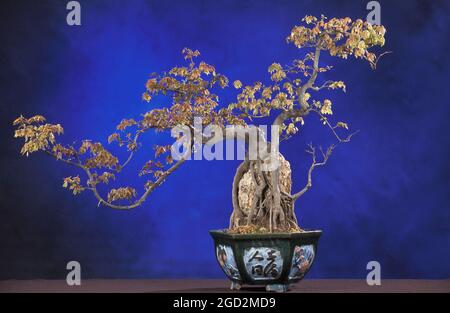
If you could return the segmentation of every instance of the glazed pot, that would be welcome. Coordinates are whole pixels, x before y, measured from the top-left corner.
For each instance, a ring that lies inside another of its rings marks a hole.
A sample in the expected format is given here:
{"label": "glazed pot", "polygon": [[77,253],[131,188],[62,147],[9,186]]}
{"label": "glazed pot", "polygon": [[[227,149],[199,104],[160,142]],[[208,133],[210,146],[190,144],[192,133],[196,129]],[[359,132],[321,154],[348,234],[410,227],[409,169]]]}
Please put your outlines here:
{"label": "glazed pot", "polygon": [[223,271],[231,281],[231,289],[239,290],[243,284],[252,285],[264,285],[267,291],[272,291],[283,292],[288,290],[290,285],[299,281],[304,277],[309,270],[315,258],[317,251],[317,244],[322,232],[320,230],[297,233],[246,234],[231,234],[224,230],[212,230],[210,233],[214,240],[216,257]]}

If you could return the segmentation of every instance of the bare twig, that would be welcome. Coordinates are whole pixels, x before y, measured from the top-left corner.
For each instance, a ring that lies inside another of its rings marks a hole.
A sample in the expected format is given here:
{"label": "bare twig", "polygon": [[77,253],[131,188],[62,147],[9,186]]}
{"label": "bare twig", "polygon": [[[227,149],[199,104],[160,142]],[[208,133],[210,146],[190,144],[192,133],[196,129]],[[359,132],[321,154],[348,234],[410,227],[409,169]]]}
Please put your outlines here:
{"label": "bare twig", "polygon": [[322,147],[318,147],[322,155],[322,161],[317,163],[316,149],[312,144],[308,144],[308,149],[305,149],[307,153],[311,154],[312,158],[312,163],[308,171],[307,180],[305,187],[298,192],[292,195],[292,199],[295,201],[296,200],[305,193],[312,187],[312,173],[315,168],[319,166],[322,166],[326,164],[336,145],[332,145],[327,148],[326,152],[323,151]]}
{"label": "bare twig", "polygon": [[386,51],[384,52],[377,57],[375,62],[371,64],[372,69],[375,70],[376,70],[377,65],[381,57],[385,56],[384,55],[393,53],[393,51]]}
{"label": "bare twig", "polygon": [[340,144],[341,143],[345,143],[350,141],[353,136],[359,132],[359,130],[357,130],[354,132],[350,134],[345,138],[340,137],[336,131],[336,127],[332,126],[328,120],[320,111],[316,109],[312,109],[312,111],[319,115],[323,121],[324,121],[326,126],[328,126]]}

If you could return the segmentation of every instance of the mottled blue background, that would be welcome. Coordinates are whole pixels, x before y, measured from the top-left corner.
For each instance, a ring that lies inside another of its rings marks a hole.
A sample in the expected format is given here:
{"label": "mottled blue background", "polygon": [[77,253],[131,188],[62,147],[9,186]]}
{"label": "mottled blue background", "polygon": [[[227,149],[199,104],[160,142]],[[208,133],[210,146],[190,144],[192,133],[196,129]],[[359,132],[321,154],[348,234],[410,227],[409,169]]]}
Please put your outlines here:
{"label": "mottled blue background", "polygon": [[[187,162],[141,207],[129,212],[119,212],[98,206],[90,193],[75,197],[61,188],[62,177],[74,174],[74,170],[43,155],[34,155],[27,159],[19,156],[21,142],[13,139],[11,121],[18,115],[44,114],[51,122],[61,122],[65,128],[65,141],[80,138],[104,140],[123,117],[136,117],[149,108],[140,99],[148,73],[164,70],[181,63],[180,50],[186,46],[201,50],[203,58],[232,79],[240,79],[246,83],[267,78],[267,66],[275,61],[284,63],[304,53],[284,43],[293,24],[306,14],[358,18],[367,16],[366,1],[124,1],[82,1],[82,27],[66,26],[66,1],[1,1],[0,8],[0,132],[1,139],[0,174],[0,278],[64,278],[66,273],[65,264],[72,259],[81,262],[84,277],[131,278],[224,277],[214,258],[212,241],[207,230],[227,227],[231,206],[230,188],[237,161]],[[365,278],[367,261],[379,260],[384,278],[450,278],[450,245],[449,88],[450,10],[448,1],[381,1],[382,23],[388,28],[386,48],[395,52],[383,58],[375,72],[362,60],[343,61],[326,58],[336,68],[328,77],[347,81],[347,94],[333,93],[335,112],[355,129],[362,130],[351,143],[336,150],[326,167],[315,171],[314,188],[298,202],[297,213],[302,227],[324,230],[317,259],[308,278]],[[308,141],[325,144],[331,140],[330,134],[311,119],[296,137],[281,149],[292,165],[295,190],[303,186],[309,157],[303,150]],[[119,178],[121,182],[139,183],[134,172],[148,155],[140,154],[131,168]],[[149,147],[161,139],[150,134],[144,141]],[[233,99],[234,91],[230,90],[223,98],[224,102]]]}

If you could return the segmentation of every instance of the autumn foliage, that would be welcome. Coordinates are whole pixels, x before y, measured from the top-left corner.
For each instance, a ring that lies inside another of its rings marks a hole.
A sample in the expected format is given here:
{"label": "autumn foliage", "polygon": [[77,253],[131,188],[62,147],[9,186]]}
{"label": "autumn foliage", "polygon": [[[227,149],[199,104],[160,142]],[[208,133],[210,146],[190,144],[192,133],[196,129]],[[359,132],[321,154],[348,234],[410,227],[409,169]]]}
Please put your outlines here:
{"label": "autumn foliage", "polygon": [[[286,39],[288,43],[305,51],[304,56],[285,65],[274,63],[268,67],[269,81],[264,83],[259,81],[249,84],[234,79],[232,85],[237,92],[236,101],[222,105],[217,92],[230,86],[228,78],[217,71],[215,67],[202,61],[197,61],[200,55],[199,51],[186,48],[182,51],[185,63],[160,74],[152,73],[146,83],[142,98],[144,102],[153,103],[155,98],[166,98],[167,107],[149,109],[139,119],[125,118],[116,126],[116,131],[109,136],[107,142],[127,151],[129,156],[122,161],[100,142],[84,140],[77,146],[60,143],[56,138],[63,133],[62,125],[46,123],[45,117],[38,115],[28,118],[21,116],[12,123],[16,126],[15,137],[25,139],[21,152],[25,156],[38,151],[42,151],[58,160],[78,168],[82,172],[74,176],[64,178],[62,186],[77,194],[87,190],[93,192],[99,204],[116,209],[131,209],[141,205],[152,192],[186,160],[174,160],[170,153],[170,145],[154,146],[154,157],[144,163],[138,175],[146,178],[141,191],[129,186],[110,189],[105,197],[100,195],[97,186],[110,184],[126,166],[143,146],[139,138],[147,131],[169,131],[180,124],[194,130],[194,118],[201,118],[202,126],[214,124],[224,128],[229,125],[248,126],[259,118],[273,117],[273,125],[280,126],[282,139],[287,139],[297,133],[310,113],[317,115],[325,127],[329,128],[337,143],[348,142],[355,132],[348,132],[350,127],[346,122],[330,120],[336,108],[331,99],[320,97],[320,90],[347,90],[344,81],[317,81],[319,74],[332,70],[332,66],[319,64],[320,55],[325,52],[332,56],[344,59],[351,57],[367,61],[374,70],[379,59],[371,49],[375,46],[384,46],[386,29],[380,25],[372,25],[359,19],[354,21],[349,18],[333,18],[305,16],[300,26],[294,26]],[[261,201],[248,213],[244,213],[235,200],[229,228],[238,230],[267,228],[271,231],[299,231],[294,210],[294,202],[311,187],[311,176],[313,169],[326,163],[336,144],[323,151],[311,145],[307,151],[313,159],[304,188],[296,193],[282,194],[279,188],[278,173],[269,173],[262,171],[260,166],[263,160],[245,160],[237,172],[235,183],[248,171],[254,173],[256,181],[262,182],[260,194],[256,195]]]}

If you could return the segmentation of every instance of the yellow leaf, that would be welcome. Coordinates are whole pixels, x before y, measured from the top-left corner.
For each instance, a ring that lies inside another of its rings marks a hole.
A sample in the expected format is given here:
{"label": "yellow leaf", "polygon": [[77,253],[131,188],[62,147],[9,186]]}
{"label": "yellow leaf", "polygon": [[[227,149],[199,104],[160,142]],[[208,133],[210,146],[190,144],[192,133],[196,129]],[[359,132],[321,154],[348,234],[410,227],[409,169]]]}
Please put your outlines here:
{"label": "yellow leaf", "polygon": [[242,86],[242,85],[241,81],[237,80],[236,79],[233,83],[233,85],[236,89],[240,89]]}
{"label": "yellow leaf", "polygon": [[329,99],[325,99],[321,108],[321,113],[325,115],[326,114],[332,115],[333,113],[331,107],[332,104],[330,100]]}
{"label": "yellow leaf", "polygon": [[348,130],[348,124],[343,122],[338,122],[336,125],[336,127],[339,127],[344,128]]}
{"label": "yellow leaf", "polygon": [[144,92],[142,96],[142,99],[145,101],[149,102],[151,100],[151,96],[146,92]]}

